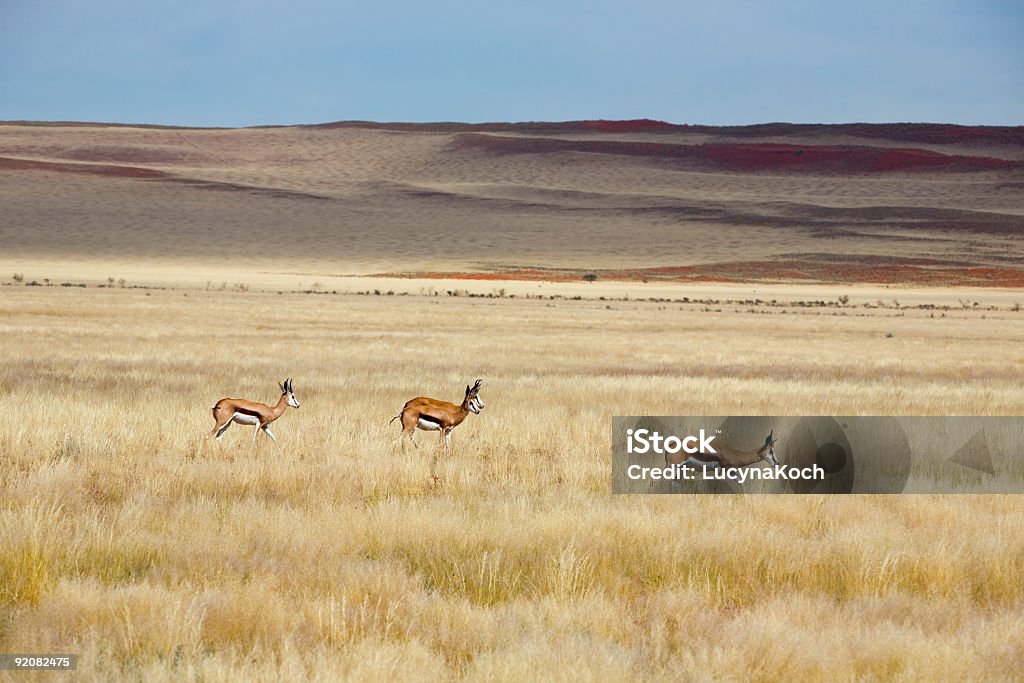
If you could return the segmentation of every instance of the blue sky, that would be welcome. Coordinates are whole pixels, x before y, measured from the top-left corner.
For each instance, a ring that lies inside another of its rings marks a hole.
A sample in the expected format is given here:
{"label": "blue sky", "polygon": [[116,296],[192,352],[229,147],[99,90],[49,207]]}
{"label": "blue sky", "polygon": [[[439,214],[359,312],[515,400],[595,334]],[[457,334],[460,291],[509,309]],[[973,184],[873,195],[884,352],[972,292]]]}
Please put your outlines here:
{"label": "blue sky", "polygon": [[1024,3],[972,0],[824,2],[723,0],[719,2],[506,0],[500,3],[436,0],[429,2],[295,0],[291,2],[159,0],[0,0],[0,119],[69,120],[229,126],[305,123],[358,119],[385,121],[504,121],[653,118],[679,123],[736,124],[763,122],[870,122],[919,121],[1006,125],[1024,124]]}

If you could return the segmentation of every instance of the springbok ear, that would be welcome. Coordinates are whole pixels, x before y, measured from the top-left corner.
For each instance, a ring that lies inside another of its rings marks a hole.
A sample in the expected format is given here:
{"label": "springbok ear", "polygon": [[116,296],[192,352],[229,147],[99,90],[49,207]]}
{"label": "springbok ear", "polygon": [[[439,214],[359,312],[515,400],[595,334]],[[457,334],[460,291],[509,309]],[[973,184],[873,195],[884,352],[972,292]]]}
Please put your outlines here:
{"label": "springbok ear", "polygon": [[471,393],[471,388],[468,384],[466,387],[466,392],[465,392],[467,396]]}

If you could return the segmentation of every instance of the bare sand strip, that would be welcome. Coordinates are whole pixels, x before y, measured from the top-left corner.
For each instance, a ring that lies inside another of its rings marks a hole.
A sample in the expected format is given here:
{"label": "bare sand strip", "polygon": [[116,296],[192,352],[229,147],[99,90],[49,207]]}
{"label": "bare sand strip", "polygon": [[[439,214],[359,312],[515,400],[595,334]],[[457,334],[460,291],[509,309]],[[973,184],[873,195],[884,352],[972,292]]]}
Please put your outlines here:
{"label": "bare sand strip", "polygon": [[834,301],[847,296],[849,305],[872,304],[878,302],[908,306],[928,305],[962,307],[965,302],[983,307],[1010,307],[1024,303],[1024,291],[1017,289],[962,287],[922,287],[906,285],[888,285],[792,283],[650,282],[625,281],[565,282],[380,277],[280,270],[224,267],[207,264],[184,264],[112,261],[34,260],[0,258],[0,283],[13,283],[11,277],[15,272],[24,276],[24,282],[85,284],[90,287],[108,283],[113,277],[116,287],[121,279],[127,287],[162,287],[174,289],[245,289],[249,291],[315,291],[348,294],[371,292],[426,296],[455,294],[484,296],[553,297],[620,300],[627,299],[701,300],[783,302],[800,301]]}

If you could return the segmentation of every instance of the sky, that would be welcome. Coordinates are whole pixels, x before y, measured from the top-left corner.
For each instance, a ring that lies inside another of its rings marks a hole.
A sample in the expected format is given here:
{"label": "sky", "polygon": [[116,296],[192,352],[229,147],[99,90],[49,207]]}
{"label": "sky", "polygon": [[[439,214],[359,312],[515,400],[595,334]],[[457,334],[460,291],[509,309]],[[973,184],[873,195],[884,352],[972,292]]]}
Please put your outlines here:
{"label": "sky", "polygon": [[732,125],[753,123],[930,122],[1002,125],[1024,125],[1024,2],[985,0],[894,0],[828,1],[540,0],[399,2],[391,0],[236,0],[0,0],[0,120],[61,120],[208,126],[314,123],[344,120],[403,121],[544,121],[649,118],[678,123]]}

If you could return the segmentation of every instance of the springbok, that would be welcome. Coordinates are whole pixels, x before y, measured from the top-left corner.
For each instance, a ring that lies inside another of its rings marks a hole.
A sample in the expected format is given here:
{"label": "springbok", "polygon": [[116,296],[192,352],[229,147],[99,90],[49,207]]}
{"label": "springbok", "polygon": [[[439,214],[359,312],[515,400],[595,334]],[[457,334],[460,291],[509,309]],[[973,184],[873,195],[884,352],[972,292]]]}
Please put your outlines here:
{"label": "springbok", "polygon": [[256,427],[253,434],[253,443],[255,445],[256,437],[261,430],[277,445],[276,438],[269,429],[268,425],[278,419],[289,406],[298,409],[300,405],[295,396],[292,387],[292,381],[289,377],[283,384],[279,383],[281,395],[277,404],[272,407],[265,404],[242,399],[222,398],[211,407],[216,425],[206,436],[207,440],[215,434],[218,441],[232,422]]}
{"label": "springbok", "polygon": [[479,414],[485,406],[479,395],[482,379],[477,379],[472,387],[467,386],[462,404],[457,405],[449,402],[423,397],[414,398],[407,402],[399,413],[390,422],[401,420],[403,438],[407,436],[414,445],[413,437],[416,429],[431,431],[436,430],[440,432],[441,445],[447,454],[450,450],[451,431],[465,420],[469,413]]}
{"label": "springbok", "polygon": [[741,451],[719,441],[714,442],[715,453],[699,453],[690,454],[683,451],[676,453],[665,453],[666,466],[677,465],[681,464],[706,470],[719,468],[730,469],[749,466],[764,461],[773,466],[779,465],[775,452],[775,444],[779,441],[774,436],[773,429],[766,438],[763,447],[747,451]]}

